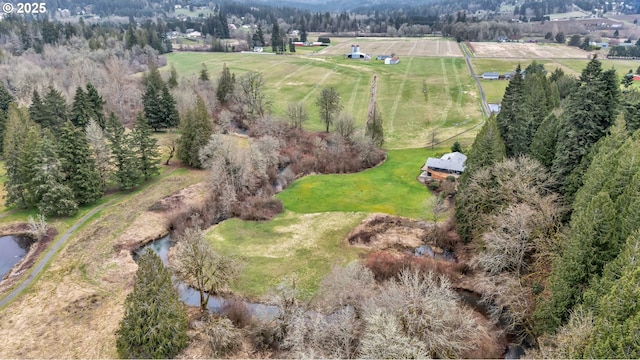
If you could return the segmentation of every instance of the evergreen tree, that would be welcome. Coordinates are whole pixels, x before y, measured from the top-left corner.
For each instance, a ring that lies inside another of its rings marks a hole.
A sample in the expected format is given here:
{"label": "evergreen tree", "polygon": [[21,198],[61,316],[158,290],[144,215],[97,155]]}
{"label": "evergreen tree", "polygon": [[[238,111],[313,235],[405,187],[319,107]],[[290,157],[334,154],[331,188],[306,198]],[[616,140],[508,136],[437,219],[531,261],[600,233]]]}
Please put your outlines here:
{"label": "evergreen tree", "polygon": [[162,124],[162,128],[174,128],[178,126],[180,121],[179,114],[177,109],[175,100],[169,91],[168,87],[164,86],[162,90],[161,97],[162,110],[164,116]]}
{"label": "evergreen tree", "polygon": [[559,119],[552,113],[545,118],[538,128],[534,136],[530,146],[529,153],[530,155],[546,167],[551,168],[555,154],[555,149],[557,141],[559,125]]}
{"label": "evergreen tree", "polygon": [[156,174],[160,171],[158,165],[160,157],[157,146],[157,140],[152,135],[152,131],[142,113],[139,113],[137,117],[137,121],[132,133],[132,139],[138,158],[139,168],[146,181]]}
{"label": "evergreen tree", "polygon": [[266,45],[264,37],[264,34],[261,23],[258,23],[256,31],[257,39],[259,42],[260,43],[259,46],[263,46]]}
{"label": "evergreen tree", "polygon": [[79,85],[76,90],[72,107],[71,114],[71,120],[74,125],[83,128],[87,125],[91,118],[93,114],[93,112],[88,100],[87,96],[83,90]]}
{"label": "evergreen tree", "polygon": [[588,64],[581,74],[579,87],[572,93],[567,102],[566,110],[562,118],[554,161],[552,169],[557,179],[561,182],[564,195],[570,202],[581,183],[581,175],[579,170],[570,178],[571,173],[578,167],[584,156],[588,154],[594,144],[606,134],[616,118],[619,95],[619,88],[614,69],[602,72],[601,63],[594,57]]}
{"label": "evergreen tree", "polygon": [[586,208],[575,210],[571,222],[571,234],[562,252],[562,256],[554,262],[554,269],[550,279],[551,298],[536,310],[538,323],[542,330],[552,331],[568,319],[569,314],[568,310],[578,303],[584,290],[594,276],[598,275],[602,270],[601,264],[613,259],[605,254],[611,254],[611,243],[607,240],[615,233],[616,213],[613,203],[606,192],[600,192],[593,197]]}
{"label": "evergreen tree", "polygon": [[114,177],[122,190],[128,190],[138,185],[140,176],[137,160],[132,149],[130,138],[125,133],[125,129],[115,114],[112,113],[107,121],[107,125],[106,132],[111,144],[111,151],[115,168]]}
{"label": "evergreen tree", "polygon": [[376,146],[380,147],[384,144],[384,140],[383,121],[382,116],[377,106],[377,102],[374,102],[373,112],[369,114],[366,125],[366,135],[370,137],[373,141]]}
{"label": "evergreen tree", "polygon": [[34,175],[30,182],[30,187],[34,192],[34,198],[40,213],[49,216],[70,216],[76,214],[78,205],[74,197],[72,189],[65,184],[65,176],[62,170],[62,166],[54,144],[53,138],[49,131],[45,129],[44,134],[37,147],[32,170]]}
{"label": "evergreen tree", "polygon": [[526,153],[528,141],[527,136],[527,131],[528,123],[524,109],[525,99],[525,84],[519,64],[515,73],[511,79],[506,89],[502,102],[501,110],[496,119],[502,136],[504,141],[506,152],[508,156],[513,156]]}
{"label": "evergreen tree", "polygon": [[220,103],[226,103],[229,97],[233,92],[235,80],[226,64],[227,63],[223,63],[223,67],[221,72],[218,78],[218,83],[216,93],[217,98]]}
{"label": "evergreen tree", "polygon": [[49,89],[43,101],[43,116],[41,119],[43,122],[39,124],[44,128],[50,129],[53,133],[57,135],[63,125],[67,120],[67,109],[66,100],[62,94],[51,86],[49,86]]}
{"label": "evergreen tree", "polygon": [[176,87],[178,84],[178,76],[177,71],[173,63],[171,65],[170,75],[167,81],[167,86],[172,89]]}
{"label": "evergreen tree", "polygon": [[106,102],[99,94],[96,88],[90,83],[86,83],[86,98],[88,103],[91,110],[91,119],[94,119],[103,130],[106,127],[105,114],[104,106]]}
{"label": "evergreen tree", "polygon": [[39,127],[31,121],[25,111],[21,110],[13,103],[8,107],[7,123],[3,145],[6,173],[7,179],[4,185],[6,193],[5,202],[6,206],[15,205],[24,208],[36,205],[33,194],[33,190],[30,186],[30,181],[34,178],[33,167],[37,148],[39,144],[41,136]]}
{"label": "evergreen tree", "polygon": [[200,73],[199,78],[202,81],[209,81],[209,74],[206,66],[203,62],[202,65]]}
{"label": "evergreen tree", "polygon": [[65,182],[72,189],[75,199],[79,205],[90,204],[94,203],[101,198],[103,194],[100,176],[94,159],[91,155],[91,151],[84,132],[84,128],[79,128],[68,121],[65,126],[61,129],[58,145],[58,152],[61,161],[63,173],[66,175]]}
{"label": "evergreen tree", "polygon": [[597,297],[593,299],[597,302],[593,333],[585,351],[585,357],[594,358],[640,358],[640,347],[638,343],[640,336],[640,329],[638,325],[640,321],[640,287],[640,232],[636,231],[627,238],[624,249],[616,259],[607,265],[602,278],[596,286],[601,290]]}
{"label": "evergreen tree", "polygon": [[306,25],[304,20],[303,20],[301,25],[300,34],[300,41],[303,42],[307,42],[307,37],[308,35]]}
{"label": "evergreen tree", "polygon": [[212,123],[204,102],[200,96],[197,96],[195,108],[188,111],[183,121],[181,128],[181,136],[178,141],[178,149],[177,156],[185,163],[194,167],[202,167],[199,157],[199,151],[208,142],[210,137],[213,133],[213,128]]}
{"label": "evergreen tree", "polygon": [[29,116],[32,121],[40,125],[46,122],[45,115],[46,117],[45,110],[45,106],[40,95],[37,90],[33,90],[32,99],[31,104],[29,108]]}
{"label": "evergreen tree", "polygon": [[154,62],[150,66],[149,72],[144,75],[144,81],[146,88],[142,98],[145,116],[149,122],[149,125],[155,130],[162,128],[161,124],[163,123],[164,112],[163,110],[161,93],[165,85]]}
{"label": "evergreen tree", "polygon": [[6,126],[8,116],[8,112],[9,106],[14,100],[13,96],[10,94],[2,84],[0,84],[0,154],[4,153],[3,152],[3,142]]}
{"label": "evergreen tree", "polygon": [[279,26],[277,20],[273,22],[273,24],[271,38],[272,50],[274,53],[278,53],[281,45],[281,42]]}
{"label": "evergreen tree", "polygon": [[465,171],[461,179],[463,184],[466,178],[475,171],[483,167],[492,165],[502,160],[506,155],[505,146],[500,133],[495,116],[491,116],[484,125],[476,137],[468,155],[468,159],[465,163]]}
{"label": "evergreen tree", "polygon": [[125,312],[116,335],[116,344],[119,355],[123,358],[174,358],[188,343],[188,320],[185,306],[181,302],[177,291],[173,285],[170,273],[156,254],[147,249],[139,258],[133,291],[128,295],[125,301]]}

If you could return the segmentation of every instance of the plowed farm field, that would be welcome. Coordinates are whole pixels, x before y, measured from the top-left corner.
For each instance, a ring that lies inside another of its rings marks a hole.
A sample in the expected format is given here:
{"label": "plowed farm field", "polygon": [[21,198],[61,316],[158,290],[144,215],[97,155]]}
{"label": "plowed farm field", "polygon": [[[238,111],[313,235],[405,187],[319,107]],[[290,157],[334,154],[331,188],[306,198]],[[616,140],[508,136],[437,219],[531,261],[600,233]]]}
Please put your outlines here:
{"label": "plowed farm field", "polygon": [[557,44],[516,43],[477,42],[474,42],[470,44],[476,57],[503,58],[534,59],[588,59],[590,53],[575,47],[571,47]]}
{"label": "plowed farm field", "polygon": [[463,55],[458,45],[455,41],[441,38],[355,38],[351,39],[340,39],[339,43],[333,44],[317,53],[317,55],[338,55],[349,54],[351,51],[351,45],[360,45],[360,51],[364,53],[369,54],[374,58],[378,55],[387,55],[394,54],[400,56],[422,56],[445,57],[462,57]]}

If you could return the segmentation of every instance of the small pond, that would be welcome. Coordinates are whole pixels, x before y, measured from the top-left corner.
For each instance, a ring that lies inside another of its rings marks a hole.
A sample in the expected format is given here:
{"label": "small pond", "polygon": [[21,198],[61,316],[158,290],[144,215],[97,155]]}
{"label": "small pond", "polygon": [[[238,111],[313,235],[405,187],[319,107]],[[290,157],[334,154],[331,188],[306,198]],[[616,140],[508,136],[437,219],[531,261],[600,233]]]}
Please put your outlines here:
{"label": "small pond", "polygon": [[0,279],[2,279],[6,274],[10,272],[14,265],[22,259],[26,255],[29,250],[30,246],[34,243],[34,239],[26,235],[7,235],[0,237]]}
{"label": "small pond", "polygon": [[[145,245],[134,252],[134,261],[143,251],[148,248],[154,251],[161,259],[165,266],[168,266],[168,257],[170,248],[174,243],[169,236],[166,236]],[[189,306],[200,307],[200,302],[199,291],[180,281],[174,278],[174,282],[179,293],[182,301]],[[242,301],[252,313],[258,317],[271,318],[277,316],[279,310],[277,306],[253,303]],[[223,297],[211,296],[208,302],[208,309],[212,312],[220,313],[226,300]]]}

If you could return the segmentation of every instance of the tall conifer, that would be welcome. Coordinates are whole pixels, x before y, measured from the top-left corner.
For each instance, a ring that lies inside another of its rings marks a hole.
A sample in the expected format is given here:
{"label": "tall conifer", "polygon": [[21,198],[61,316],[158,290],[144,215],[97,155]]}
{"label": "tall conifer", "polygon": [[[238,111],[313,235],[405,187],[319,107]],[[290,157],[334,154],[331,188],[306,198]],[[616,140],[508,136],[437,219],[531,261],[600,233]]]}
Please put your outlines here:
{"label": "tall conifer", "polygon": [[116,345],[118,353],[122,358],[174,358],[188,343],[187,331],[188,327],[188,320],[185,305],[180,301],[178,293],[173,284],[170,273],[165,267],[159,257],[148,248],[140,257],[133,290],[127,297],[125,301],[125,311],[116,334]]}
{"label": "tall conifer", "polygon": [[137,159],[133,150],[130,138],[125,132],[124,127],[114,113],[112,113],[107,121],[107,127],[106,132],[111,144],[111,151],[115,168],[114,177],[122,190],[128,190],[138,185],[140,176]]}
{"label": "tall conifer", "polygon": [[72,190],[75,198],[79,205],[90,204],[95,203],[103,195],[102,186],[99,173],[94,159],[91,155],[91,151],[88,144],[83,128],[79,128],[68,121],[61,130],[58,145],[58,149],[66,182]]}
{"label": "tall conifer", "polygon": [[195,108],[188,111],[183,121],[181,128],[181,136],[178,141],[178,150],[177,157],[187,164],[194,167],[201,167],[202,165],[199,159],[199,151],[208,141],[213,132],[213,126],[205,104],[201,97],[197,96]]}
{"label": "tall conifer", "polygon": [[149,179],[159,171],[158,165],[160,157],[157,146],[157,141],[152,135],[152,131],[142,113],[138,113],[136,123],[131,135],[131,139],[138,159],[139,168],[145,180]]}

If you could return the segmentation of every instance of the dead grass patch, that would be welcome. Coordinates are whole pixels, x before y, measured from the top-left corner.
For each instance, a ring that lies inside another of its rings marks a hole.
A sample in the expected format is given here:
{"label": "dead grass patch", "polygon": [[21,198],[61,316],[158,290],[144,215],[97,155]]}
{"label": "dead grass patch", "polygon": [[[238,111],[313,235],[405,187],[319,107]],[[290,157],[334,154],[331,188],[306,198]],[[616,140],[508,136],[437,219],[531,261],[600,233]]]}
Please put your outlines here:
{"label": "dead grass patch", "polygon": [[135,239],[147,239],[155,236],[157,230],[144,222],[153,220],[146,214],[149,207],[163,197],[178,192],[183,188],[204,181],[205,172],[187,171],[180,170],[161,178],[144,188],[128,195],[120,201],[103,210],[99,216],[77,231],[28,290],[5,307],[0,314],[0,354],[7,358],[117,358],[115,346],[115,332],[122,316],[124,299],[130,290],[137,267],[127,249],[113,250],[127,238],[127,244],[133,245]]}

